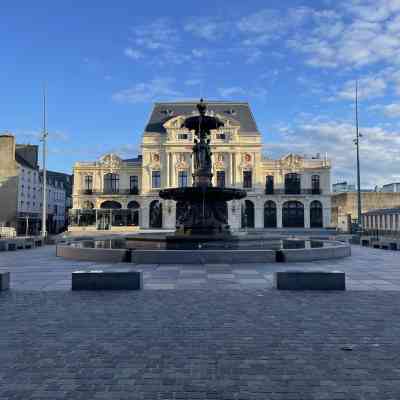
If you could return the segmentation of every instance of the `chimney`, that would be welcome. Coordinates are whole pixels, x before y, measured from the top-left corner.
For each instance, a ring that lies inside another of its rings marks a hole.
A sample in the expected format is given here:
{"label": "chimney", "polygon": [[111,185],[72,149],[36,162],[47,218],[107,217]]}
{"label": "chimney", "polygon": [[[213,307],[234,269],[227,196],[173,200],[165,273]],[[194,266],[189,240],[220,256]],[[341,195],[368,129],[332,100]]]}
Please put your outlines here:
{"label": "chimney", "polygon": [[0,137],[0,166],[2,167],[6,167],[6,168],[10,166],[10,163],[15,162],[15,149],[16,147],[15,142],[15,138],[12,134],[7,132],[8,133],[1,134]]}

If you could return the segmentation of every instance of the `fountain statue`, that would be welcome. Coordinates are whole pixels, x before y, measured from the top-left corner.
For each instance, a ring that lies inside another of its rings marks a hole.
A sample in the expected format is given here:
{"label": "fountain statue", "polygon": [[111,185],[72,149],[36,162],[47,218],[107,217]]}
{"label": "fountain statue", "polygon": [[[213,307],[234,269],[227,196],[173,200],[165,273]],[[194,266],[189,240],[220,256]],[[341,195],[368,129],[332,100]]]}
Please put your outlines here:
{"label": "fountain statue", "polygon": [[192,187],[181,187],[161,190],[159,194],[161,198],[177,201],[177,212],[179,212],[175,235],[167,236],[167,244],[170,243],[170,248],[196,248],[201,247],[201,243],[215,240],[220,241],[226,239],[233,240],[228,223],[228,213],[227,202],[234,199],[241,199],[246,197],[246,191],[238,189],[217,187],[212,187],[212,156],[210,142],[210,132],[224,126],[223,122],[217,117],[206,115],[207,107],[202,98],[197,106],[200,115],[187,117],[182,126],[190,131],[194,131],[195,135],[192,157],[194,168]]}

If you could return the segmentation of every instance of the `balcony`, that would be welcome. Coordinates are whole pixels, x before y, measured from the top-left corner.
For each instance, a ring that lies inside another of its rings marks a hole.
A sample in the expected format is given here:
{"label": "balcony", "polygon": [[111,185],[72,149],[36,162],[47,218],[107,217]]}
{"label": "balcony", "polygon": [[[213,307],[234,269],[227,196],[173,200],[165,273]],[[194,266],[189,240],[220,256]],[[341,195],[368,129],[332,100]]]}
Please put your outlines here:
{"label": "balcony", "polygon": [[138,195],[139,193],[139,188],[133,188],[129,189],[109,190],[98,191],[90,190],[82,190],[78,192],[78,194],[83,195],[92,195],[96,196],[103,195]]}
{"label": "balcony", "polygon": [[323,194],[321,189],[317,189],[313,188],[315,189],[307,189],[293,190],[279,189],[275,189],[272,191],[269,189],[265,189],[264,194],[269,195],[319,195]]}

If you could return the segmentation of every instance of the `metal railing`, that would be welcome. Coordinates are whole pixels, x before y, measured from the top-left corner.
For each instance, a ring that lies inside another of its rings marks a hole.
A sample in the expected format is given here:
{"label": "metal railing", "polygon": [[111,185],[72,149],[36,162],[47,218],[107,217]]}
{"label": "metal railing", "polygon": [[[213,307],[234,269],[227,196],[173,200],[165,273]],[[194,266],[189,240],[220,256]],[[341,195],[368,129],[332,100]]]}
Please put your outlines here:
{"label": "metal railing", "polygon": [[321,195],[323,190],[319,189],[302,189],[295,191],[283,189],[274,189],[273,191],[265,189],[263,194],[270,195]]}
{"label": "metal railing", "polygon": [[80,190],[77,194],[84,195],[138,195],[139,193],[139,188],[131,188],[133,189],[129,189],[109,190],[98,191],[90,190]]}

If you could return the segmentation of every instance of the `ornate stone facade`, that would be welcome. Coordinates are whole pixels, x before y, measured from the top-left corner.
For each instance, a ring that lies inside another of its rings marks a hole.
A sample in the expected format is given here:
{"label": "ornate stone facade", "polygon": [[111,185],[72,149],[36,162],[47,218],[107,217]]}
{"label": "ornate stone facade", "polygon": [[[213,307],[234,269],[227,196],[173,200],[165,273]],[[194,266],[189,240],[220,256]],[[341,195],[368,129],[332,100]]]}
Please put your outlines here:
{"label": "ornate stone facade", "polygon": [[[228,208],[228,223],[234,231],[243,228],[320,227],[329,227],[331,218],[330,175],[331,166],[329,160],[319,157],[306,157],[290,153],[279,160],[265,158],[262,153],[262,138],[247,103],[221,102],[208,102],[208,114],[216,116],[224,122],[224,127],[211,131],[211,138],[213,186],[221,185],[247,190],[247,198],[239,201],[230,201]],[[171,200],[161,200],[158,195],[160,189],[193,185],[192,149],[194,138],[194,133],[182,128],[183,120],[196,112],[196,102],[178,102],[174,103],[156,103],[144,132],[142,140],[142,155],[133,159],[123,160],[114,154],[106,155],[96,163],[79,162],[74,165],[74,182],[73,205],[71,225],[97,228],[129,229],[137,223],[143,228],[175,228],[177,216],[175,202]],[[78,221],[78,214],[87,215]],[[113,214],[119,215],[116,220]]]}

